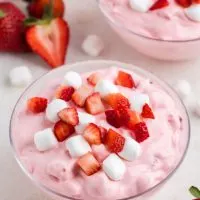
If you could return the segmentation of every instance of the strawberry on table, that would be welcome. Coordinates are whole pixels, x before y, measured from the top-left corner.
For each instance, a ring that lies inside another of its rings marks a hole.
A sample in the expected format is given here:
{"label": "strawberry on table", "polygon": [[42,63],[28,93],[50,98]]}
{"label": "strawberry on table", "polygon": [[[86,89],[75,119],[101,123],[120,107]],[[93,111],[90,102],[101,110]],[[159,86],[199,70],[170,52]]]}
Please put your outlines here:
{"label": "strawberry on table", "polygon": [[143,122],[141,122],[135,125],[133,131],[134,129],[135,137],[136,141],[140,143],[144,141],[149,138],[149,134],[148,129],[145,123]]}
{"label": "strawberry on table", "polygon": [[192,5],[192,0],[175,0],[179,5],[185,8],[186,8]]}
{"label": "strawberry on table", "polygon": [[70,101],[75,90],[73,87],[64,86],[60,86],[56,91],[55,97],[59,99],[61,99],[65,101]]}
{"label": "strawberry on table", "polygon": [[163,8],[169,6],[169,1],[167,0],[157,0],[150,9],[151,11]]}
{"label": "strawberry on table", "polygon": [[151,108],[148,104],[146,104],[143,106],[143,110],[141,115],[144,119],[145,118],[155,119],[155,117]]}
{"label": "strawberry on table", "polygon": [[90,176],[94,174],[100,170],[101,168],[101,166],[94,156],[91,152],[88,153],[79,158],[77,162],[80,167],[87,176]]}
{"label": "strawberry on table", "polygon": [[130,74],[123,71],[119,71],[118,74],[117,78],[115,82],[116,84],[124,87],[132,88],[136,87],[135,84],[135,83],[131,75]]}
{"label": "strawberry on table", "polygon": [[40,113],[45,111],[47,106],[48,100],[46,98],[40,97],[34,97],[32,98],[27,101],[27,105],[28,111],[35,113]]}
{"label": "strawberry on table", "polygon": [[101,80],[102,76],[100,72],[96,72],[92,74],[87,78],[88,83],[94,86]]}
{"label": "strawberry on table", "polygon": [[137,112],[129,110],[128,112],[129,112],[130,119],[128,123],[127,122],[127,127],[132,130],[134,130],[135,125],[141,122],[142,122],[142,118],[141,117]]}

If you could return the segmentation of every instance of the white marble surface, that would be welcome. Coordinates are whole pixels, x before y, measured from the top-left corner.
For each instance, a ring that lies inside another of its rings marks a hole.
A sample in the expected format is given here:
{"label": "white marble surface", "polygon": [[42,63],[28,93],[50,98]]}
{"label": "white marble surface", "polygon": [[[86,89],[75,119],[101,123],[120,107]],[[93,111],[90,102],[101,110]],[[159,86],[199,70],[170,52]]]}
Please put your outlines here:
{"label": "white marble surface", "polygon": [[[190,82],[196,95],[200,94],[200,87],[197,86],[200,84],[200,60],[198,60],[187,62],[166,62],[150,59],[136,52],[121,41],[121,40],[109,27],[98,9],[97,4],[95,0],[86,0],[82,1],[78,0],[66,0],[67,13],[66,18],[70,23],[72,35],[68,54],[67,58],[67,62],[70,63],[77,61],[92,59],[92,58],[84,54],[80,48],[83,38],[90,33],[94,33],[99,35],[105,40],[106,48],[101,57],[96,58],[99,59],[109,59],[122,61],[132,63],[152,72],[172,85],[177,79],[185,79]],[[7,81],[7,75],[10,69],[17,66],[25,65],[29,66],[36,78],[50,69],[40,58],[35,55],[24,54],[22,55],[0,54],[0,139],[1,146],[0,155],[1,162],[0,167],[0,179],[2,182],[0,185],[0,200],[48,200],[25,176],[18,166],[11,152],[9,141],[9,122],[12,110],[19,96],[23,90],[10,87]],[[178,171],[156,195],[152,200],[188,200],[192,199],[188,192],[188,187],[192,184],[200,186],[200,175],[199,171],[200,165],[200,161],[198,153],[200,148],[200,129],[199,125],[200,119],[196,118],[193,114],[190,114],[191,118],[192,134],[189,151],[185,160]],[[22,6],[19,0],[14,1],[20,6]]]}

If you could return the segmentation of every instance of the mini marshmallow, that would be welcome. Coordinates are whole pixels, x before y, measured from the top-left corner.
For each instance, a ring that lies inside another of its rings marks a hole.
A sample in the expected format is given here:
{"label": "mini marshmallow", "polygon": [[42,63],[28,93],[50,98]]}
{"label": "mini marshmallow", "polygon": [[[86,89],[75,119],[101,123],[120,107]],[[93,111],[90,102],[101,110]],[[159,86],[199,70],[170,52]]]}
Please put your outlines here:
{"label": "mini marshmallow", "polygon": [[29,84],[32,80],[32,76],[31,72],[27,67],[23,66],[19,67],[17,67],[13,69],[9,72],[9,80],[12,86],[18,87],[23,86],[25,86]]}
{"label": "mini marshmallow", "polygon": [[65,144],[68,151],[71,156],[72,157],[76,158],[82,156],[87,153],[91,151],[91,148],[87,141],[85,140],[83,136],[79,135],[75,136],[74,136],[68,139]]}
{"label": "mini marshmallow", "polygon": [[146,12],[153,6],[154,2],[153,0],[129,0],[129,3],[132,9],[139,12]]}
{"label": "mini marshmallow", "polygon": [[41,151],[45,151],[51,149],[57,145],[58,143],[58,142],[51,128],[46,128],[48,129],[45,129],[36,133],[35,132],[34,138],[34,142],[37,149],[37,150]]}
{"label": "mini marshmallow", "polygon": [[122,179],[126,171],[126,167],[124,163],[116,154],[113,153],[109,155],[103,162],[103,166],[102,166],[104,171],[111,180],[118,181]]}
{"label": "mini marshmallow", "polygon": [[93,57],[99,56],[101,52],[102,52],[104,48],[104,44],[102,40],[99,36],[95,35],[90,35],[86,37],[82,44],[82,48],[84,52],[91,56],[95,56]]}
{"label": "mini marshmallow", "polygon": [[185,13],[189,19],[194,20],[192,21],[200,22],[200,5],[198,4],[194,4],[189,7],[185,9]]}
{"label": "mini marshmallow", "polygon": [[137,112],[141,113],[143,109],[143,106],[146,104],[150,105],[148,104],[150,104],[150,100],[148,95],[137,92],[132,92],[134,93],[130,96],[129,100],[131,104],[131,109],[136,111]]}
{"label": "mini marshmallow", "polygon": [[50,102],[47,106],[46,111],[46,118],[50,121],[54,123],[58,121],[59,120],[58,113],[58,112],[67,107],[68,107],[68,105],[64,100],[58,99],[54,99],[54,100]]}
{"label": "mini marshmallow", "polygon": [[114,93],[118,93],[119,91],[119,90],[116,85],[115,85],[111,82],[107,80],[100,80],[95,87],[95,91],[100,93],[101,96],[104,97],[109,94]]}
{"label": "mini marshmallow", "polygon": [[191,87],[188,81],[184,80],[180,80],[176,83],[175,88],[175,89],[179,95],[183,98],[184,98],[190,95],[191,93]]}
{"label": "mini marshmallow", "polygon": [[126,137],[125,143],[123,149],[120,153],[118,153],[119,156],[128,161],[133,161],[138,157],[141,155],[141,148],[140,144],[130,137]]}
{"label": "mini marshmallow", "polygon": [[79,89],[77,88],[81,87],[82,83],[82,79],[80,75],[81,74],[77,74],[79,73],[72,71],[70,71],[66,73],[64,77],[63,85],[65,85],[73,87],[76,89]]}

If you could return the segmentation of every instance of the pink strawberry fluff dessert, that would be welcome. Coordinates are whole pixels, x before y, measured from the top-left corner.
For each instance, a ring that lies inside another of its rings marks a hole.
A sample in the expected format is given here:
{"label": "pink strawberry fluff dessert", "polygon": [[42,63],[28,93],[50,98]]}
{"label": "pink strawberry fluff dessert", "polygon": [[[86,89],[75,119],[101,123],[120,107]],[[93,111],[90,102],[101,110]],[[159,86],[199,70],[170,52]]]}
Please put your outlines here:
{"label": "pink strawberry fluff dessert", "polygon": [[70,198],[92,200],[122,199],[140,194],[152,188],[165,179],[175,169],[182,158],[185,147],[181,141],[188,129],[188,123],[185,111],[159,84],[131,70],[125,69],[119,66],[102,69],[80,74],[74,71],[69,71],[66,67],[65,75],[45,84],[46,89],[39,92],[25,100],[12,123],[12,140],[20,161],[31,177],[52,191]]}

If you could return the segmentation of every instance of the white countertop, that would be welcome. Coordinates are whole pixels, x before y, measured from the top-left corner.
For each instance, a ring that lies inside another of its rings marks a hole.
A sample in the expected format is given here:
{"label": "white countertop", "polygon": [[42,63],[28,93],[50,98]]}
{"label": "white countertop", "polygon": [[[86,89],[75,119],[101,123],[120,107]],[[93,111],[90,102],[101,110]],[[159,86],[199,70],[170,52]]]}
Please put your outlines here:
{"label": "white countertop", "polygon": [[[106,48],[101,57],[95,59],[106,59],[117,60],[134,64],[152,72],[172,85],[177,79],[185,79],[190,82],[195,93],[200,95],[200,87],[198,87],[198,82],[200,85],[200,60],[198,60],[187,62],[167,62],[154,60],[146,57],[136,52],[131,48],[125,44],[121,40],[109,27],[98,9],[97,4],[95,0],[86,0],[82,1],[78,0],[67,0],[67,18],[71,27],[71,40],[68,52],[67,63],[71,63],[79,61],[93,59],[82,52],[80,48],[81,43],[84,37],[91,33],[99,34],[104,39],[106,46]],[[25,65],[29,66],[33,73],[35,78],[48,71],[49,67],[38,57],[32,54],[15,55],[7,54],[0,54],[0,140],[1,147],[0,154],[1,163],[0,168],[0,179],[2,182],[0,185],[1,200],[48,200],[25,176],[17,164],[11,152],[9,141],[9,122],[12,110],[19,96],[24,89],[18,89],[10,87],[7,81],[7,75],[9,70],[17,66]],[[193,184],[200,187],[200,175],[199,171],[200,167],[200,161],[198,153],[200,149],[200,126],[198,126],[200,119],[196,118],[193,114],[190,114],[191,118],[192,134],[191,141],[188,154],[180,168],[176,173],[153,198],[153,200],[188,200],[192,199],[188,192],[189,186]],[[21,5],[20,0],[14,0],[20,7]]]}

